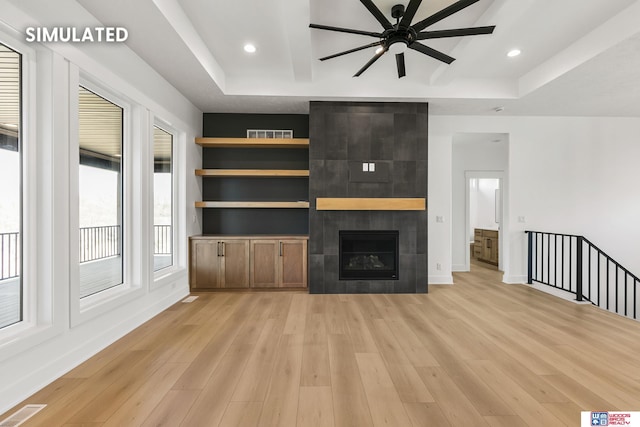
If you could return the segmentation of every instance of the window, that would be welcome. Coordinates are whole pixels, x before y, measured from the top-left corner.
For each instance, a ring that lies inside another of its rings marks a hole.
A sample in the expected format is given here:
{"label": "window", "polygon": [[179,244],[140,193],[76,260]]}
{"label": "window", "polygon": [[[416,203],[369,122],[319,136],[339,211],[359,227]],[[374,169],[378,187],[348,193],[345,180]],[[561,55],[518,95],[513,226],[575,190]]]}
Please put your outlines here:
{"label": "window", "polygon": [[154,165],[154,224],[154,272],[173,265],[173,149],[173,135],[154,125],[153,139]]}
{"label": "window", "polygon": [[0,43],[0,235],[0,329],[23,320],[22,244],[22,170],[21,147],[21,55]]}
{"label": "window", "polygon": [[123,108],[80,86],[78,119],[79,123],[79,208],[80,298],[92,295],[123,283],[123,134]]}

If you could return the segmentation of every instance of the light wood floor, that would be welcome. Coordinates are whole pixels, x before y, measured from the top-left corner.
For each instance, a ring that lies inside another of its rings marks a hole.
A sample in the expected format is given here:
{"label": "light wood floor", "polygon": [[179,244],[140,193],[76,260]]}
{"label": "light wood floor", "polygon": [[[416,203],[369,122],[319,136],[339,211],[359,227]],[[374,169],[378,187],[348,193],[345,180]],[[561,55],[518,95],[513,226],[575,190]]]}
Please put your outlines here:
{"label": "light wood floor", "polygon": [[203,293],[193,304],[178,303],[24,402],[48,404],[47,408],[31,419],[27,426],[286,426],[507,426],[578,426],[580,410],[640,410],[640,323],[585,305],[576,305],[520,285],[505,285],[499,282],[500,272],[474,267],[474,272],[455,275],[456,286],[431,286],[427,295],[310,295],[303,293]]}

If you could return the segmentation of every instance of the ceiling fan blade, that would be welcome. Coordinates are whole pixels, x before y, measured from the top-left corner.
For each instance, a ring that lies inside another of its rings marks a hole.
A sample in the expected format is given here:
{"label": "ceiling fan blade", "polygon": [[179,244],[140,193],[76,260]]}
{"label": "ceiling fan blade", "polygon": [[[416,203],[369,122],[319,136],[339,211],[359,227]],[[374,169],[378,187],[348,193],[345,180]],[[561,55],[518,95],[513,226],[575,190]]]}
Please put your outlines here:
{"label": "ceiling fan blade", "polygon": [[392,25],[386,17],[380,10],[373,2],[372,0],[360,0],[361,2],[369,11],[380,23],[385,29],[392,29],[393,27]]}
{"label": "ceiling fan blade", "polygon": [[415,31],[419,32],[429,26],[434,24],[459,11],[479,1],[480,0],[460,0],[451,5],[437,12],[424,20],[417,23],[412,26]]}
{"label": "ceiling fan blade", "polygon": [[354,77],[358,77],[363,73],[374,63],[388,50],[386,48],[379,53],[377,53],[357,72],[354,76]]}
{"label": "ceiling fan blade", "polygon": [[408,47],[440,61],[444,62],[448,64],[452,63],[455,59],[443,53],[429,47],[421,44],[417,42],[415,42],[408,46]]}
{"label": "ceiling fan blade", "polygon": [[401,54],[396,54],[396,60],[397,64],[398,76],[400,78],[406,76],[405,62],[404,59],[404,53],[399,53]]}
{"label": "ceiling fan blade", "polygon": [[477,27],[454,29],[433,31],[423,32],[417,34],[417,40],[421,40],[443,38],[475,35],[492,34],[496,26],[486,26],[484,27]]}
{"label": "ceiling fan blade", "polygon": [[410,1],[399,24],[399,27],[408,28],[416,13],[422,1],[423,0],[410,0]]}
{"label": "ceiling fan blade", "polygon": [[345,51],[328,56],[318,59],[322,61],[330,59],[344,55],[362,50],[372,47],[379,46],[381,45],[381,42],[376,42],[374,43],[373,43],[355,48]]}
{"label": "ceiling fan blade", "polygon": [[382,37],[382,33],[371,32],[352,29],[344,28],[314,24],[309,25],[310,28],[326,30],[346,33],[362,35],[380,38]]}

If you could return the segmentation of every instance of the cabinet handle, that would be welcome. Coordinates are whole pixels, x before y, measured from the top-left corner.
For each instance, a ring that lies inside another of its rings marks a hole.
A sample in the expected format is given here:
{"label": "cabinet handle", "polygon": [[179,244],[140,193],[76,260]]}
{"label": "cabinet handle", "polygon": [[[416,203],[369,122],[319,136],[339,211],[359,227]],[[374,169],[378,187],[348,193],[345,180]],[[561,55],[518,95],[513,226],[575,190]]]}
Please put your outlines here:
{"label": "cabinet handle", "polygon": [[220,257],[221,255],[221,250],[220,248],[221,242],[217,242],[217,256]]}
{"label": "cabinet handle", "polygon": [[492,244],[492,240],[491,239],[487,239],[487,248],[489,249],[492,247],[491,242]]}
{"label": "cabinet handle", "polygon": [[283,255],[283,242],[279,242],[279,256],[282,257]]}
{"label": "cabinet handle", "polygon": [[222,250],[222,254],[220,255],[224,257],[225,255],[225,242],[221,242]]}

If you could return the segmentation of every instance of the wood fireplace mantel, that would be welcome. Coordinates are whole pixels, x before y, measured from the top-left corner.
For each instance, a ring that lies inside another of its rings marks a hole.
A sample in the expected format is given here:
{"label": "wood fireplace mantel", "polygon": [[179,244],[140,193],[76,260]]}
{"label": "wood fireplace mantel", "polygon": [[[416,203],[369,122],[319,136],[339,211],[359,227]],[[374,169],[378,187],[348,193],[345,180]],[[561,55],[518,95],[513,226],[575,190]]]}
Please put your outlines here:
{"label": "wood fireplace mantel", "polygon": [[426,210],[426,198],[316,198],[316,210],[369,210],[392,211],[422,211]]}

